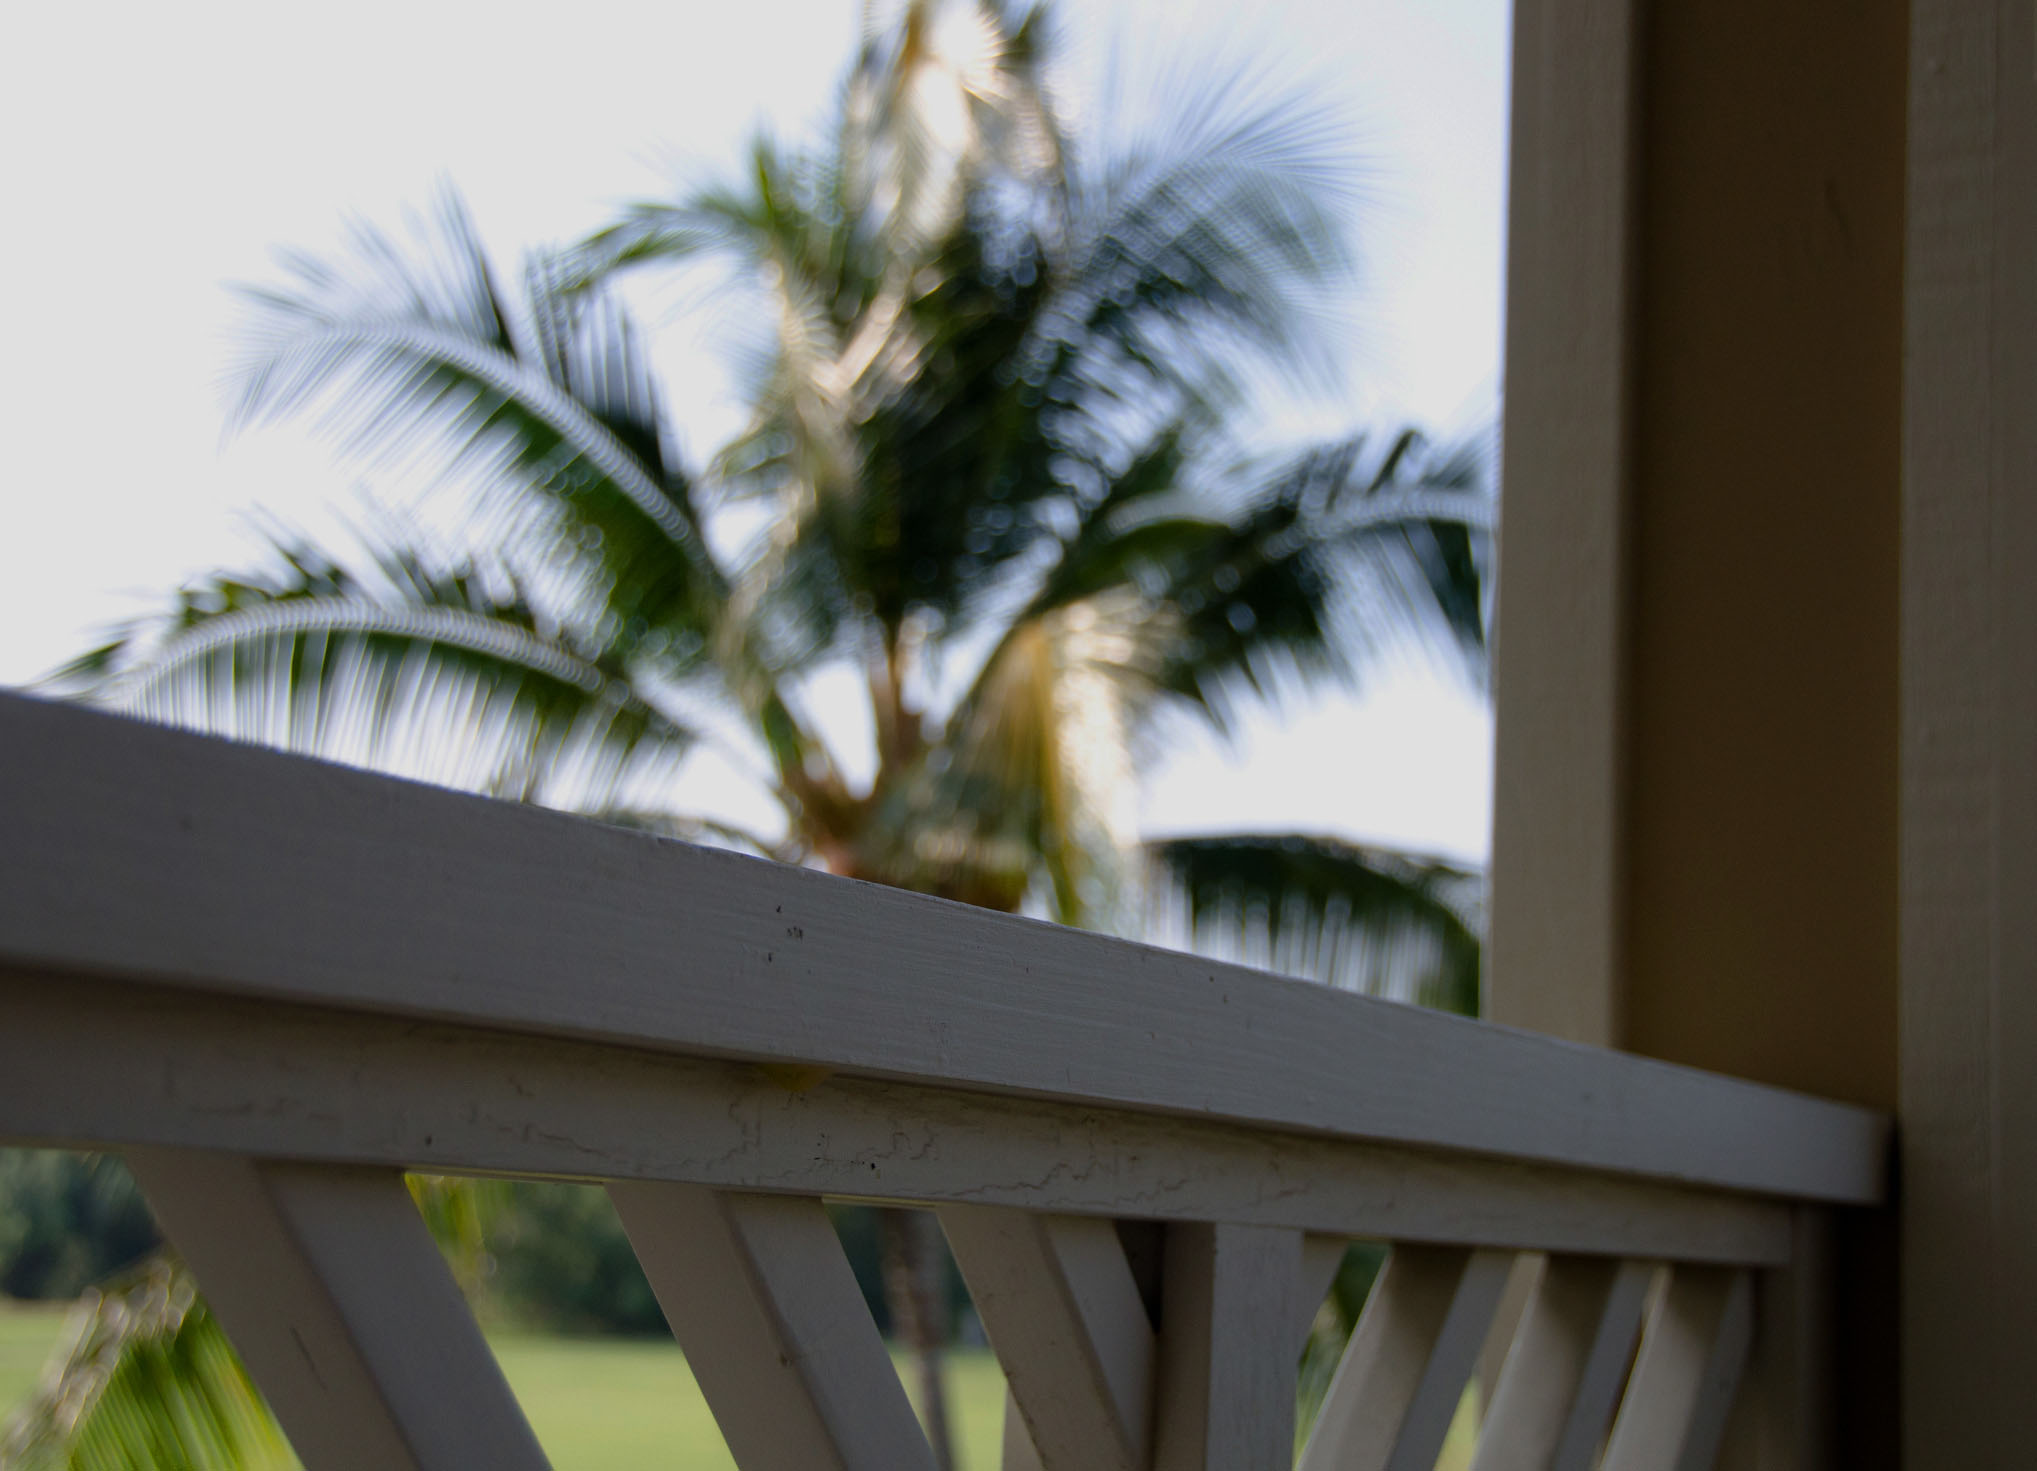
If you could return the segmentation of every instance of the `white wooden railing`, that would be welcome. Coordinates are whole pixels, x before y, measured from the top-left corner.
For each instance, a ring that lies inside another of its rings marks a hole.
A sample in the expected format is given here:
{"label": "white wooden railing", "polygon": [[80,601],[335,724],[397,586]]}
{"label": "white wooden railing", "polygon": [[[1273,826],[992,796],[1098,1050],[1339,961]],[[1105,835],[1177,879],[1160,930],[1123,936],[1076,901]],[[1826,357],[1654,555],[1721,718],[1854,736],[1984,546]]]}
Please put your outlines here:
{"label": "white wooden railing", "polygon": [[[927,1467],[931,1457],[819,1202],[861,1196],[936,1208],[1008,1380],[1007,1467],[1254,1471],[1293,1465],[1297,1351],[1347,1238],[1394,1243],[1300,1462],[1309,1471],[1431,1467],[1522,1253],[1548,1254],[1488,1403],[1477,1468],[1705,1468],[1731,1432],[1770,1464],[1802,1464],[1818,1437],[1832,1214],[1883,1200],[1887,1121],[1850,1107],[807,872],[11,696],[0,696],[0,1140],[121,1150],[309,1467],[540,1467],[545,1461],[400,1179],[405,1168],[603,1181],[743,1471]],[[1125,1243],[1158,1248],[1160,1271],[1142,1287]]]}

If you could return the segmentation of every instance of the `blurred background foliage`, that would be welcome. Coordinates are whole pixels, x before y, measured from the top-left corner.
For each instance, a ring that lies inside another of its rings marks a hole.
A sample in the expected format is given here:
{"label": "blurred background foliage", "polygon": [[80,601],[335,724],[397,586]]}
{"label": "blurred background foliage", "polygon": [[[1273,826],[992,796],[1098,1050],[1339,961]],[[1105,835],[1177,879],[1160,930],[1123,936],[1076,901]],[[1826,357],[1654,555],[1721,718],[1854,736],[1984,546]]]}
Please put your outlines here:
{"label": "blurred background foliage", "polygon": [[20,1299],[74,1298],[157,1247],[160,1238],[143,1198],[124,1167],[114,1157],[49,1150],[0,1149],[0,1295]]}

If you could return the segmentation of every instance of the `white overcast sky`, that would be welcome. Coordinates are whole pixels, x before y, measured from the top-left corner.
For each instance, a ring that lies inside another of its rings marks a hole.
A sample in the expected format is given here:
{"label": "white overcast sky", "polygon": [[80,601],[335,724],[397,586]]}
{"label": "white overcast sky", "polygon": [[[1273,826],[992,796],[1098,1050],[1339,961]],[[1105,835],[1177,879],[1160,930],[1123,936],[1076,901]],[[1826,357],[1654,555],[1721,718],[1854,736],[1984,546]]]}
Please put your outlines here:
{"label": "white overcast sky", "polygon": [[[226,283],[264,279],[274,246],[328,247],[348,213],[389,223],[446,177],[459,185],[498,255],[584,233],[621,201],[660,191],[675,160],[730,167],[758,123],[802,137],[820,120],[850,49],[859,0],[753,0],[752,4],[382,0],[346,5],[122,3],[18,6],[0,26],[0,266],[14,290],[0,363],[6,477],[0,484],[0,685],[26,682],[79,652],[102,626],[153,606],[187,576],[250,558],[247,512],[258,507],[314,525],[365,482],[301,431],[278,427],[225,439],[218,382],[233,311]],[[1272,74],[1306,79],[1352,111],[1372,186],[1359,244],[1368,263],[1350,348],[1351,388],[1336,422],[1471,428],[1495,413],[1502,271],[1507,6],[1503,0],[1268,0],[1251,7],[1157,0],[1094,0],[1062,10],[1072,40],[1151,56],[1259,60]],[[1482,858],[1490,811],[1491,722],[1477,697],[1416,673],[1376,680],[1364,702],[1335,699],[1256,727],[1238,750],[1188,746],[1151,777],[1143,809],[1151,831],[1300,828]],[[727,415],[705,386],[674,383],[682,427]]]}

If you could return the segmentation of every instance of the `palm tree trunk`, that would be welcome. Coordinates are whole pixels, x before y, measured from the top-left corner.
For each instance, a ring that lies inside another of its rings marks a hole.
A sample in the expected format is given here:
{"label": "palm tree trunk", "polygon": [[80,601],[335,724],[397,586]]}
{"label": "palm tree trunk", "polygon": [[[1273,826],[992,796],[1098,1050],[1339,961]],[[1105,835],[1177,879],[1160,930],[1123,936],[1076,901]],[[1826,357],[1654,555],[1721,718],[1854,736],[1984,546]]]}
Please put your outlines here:
{"label": "palm tree trunk", "polygon": [[912,1352],[925,1426],[937,1471],[954,1471],[955,1460],[942,1371],[943,1350],[950,1328],[942,1245],[937,1218],[929,1211],[882,1207],[878,1212],[883,1241],[885,1295],[894,1332]]}

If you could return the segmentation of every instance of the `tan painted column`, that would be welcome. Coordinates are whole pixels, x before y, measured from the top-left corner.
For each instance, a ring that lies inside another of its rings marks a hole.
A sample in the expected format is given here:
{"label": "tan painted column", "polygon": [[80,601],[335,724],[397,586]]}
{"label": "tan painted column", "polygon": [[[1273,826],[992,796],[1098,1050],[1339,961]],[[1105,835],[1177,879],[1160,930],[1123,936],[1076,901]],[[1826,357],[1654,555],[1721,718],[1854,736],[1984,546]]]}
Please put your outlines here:
{"label": "tan painted column", "polygon": [[[1643,26],[1606,0],[1529,0],[1521,8],[1498,687],[1500,712],[1491,1013],[1498,1019],[1885,1107],[1895,1104],[1898,480],[1900,452],[1903,146],[1907,8],[1896,0],[1828,0],[1782,7],[1746,0],[1655,6]],[[1615,63],[1637,58],[1625,88]]]}
{"label": "tan painted column", "polygon": [[1897,642],[1906,7],[1897,0],[1825,0],[1781,6],[1762,0],[1655,6],[1645,47],[1634,473],[1630,528],[1623,1044],[1635,1051],[1887,1108],[1896,1102]]}
{"label": "tan painted column", "polygon": [[[1496,679],[1499,719],[1489,1011],[1496,1020],[1890,1109],[1897,1103],[1898,649],[1907,5],[1901,0],[1660,0],[1522,0],[1518,13],[1504,497]],[[1848,1283],[1841,1384],[1864,1408],[1849,1417],[1840,1463],[1864,1466],[1893,1451],[1894,1355],[1893,1239],[1885,1224],[1840,1230],[1834,1267]],[[1763,1453],[1735,1464],[1796,1464],[1809,1457]]]}

